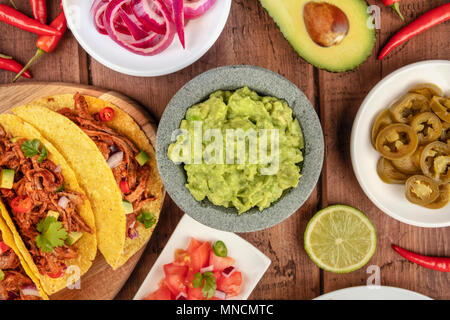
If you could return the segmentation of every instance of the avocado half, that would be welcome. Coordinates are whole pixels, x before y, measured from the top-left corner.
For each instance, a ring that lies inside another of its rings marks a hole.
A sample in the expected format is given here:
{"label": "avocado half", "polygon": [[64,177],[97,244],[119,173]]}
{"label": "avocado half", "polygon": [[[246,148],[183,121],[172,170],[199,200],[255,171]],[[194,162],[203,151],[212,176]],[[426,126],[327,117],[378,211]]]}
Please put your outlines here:
{"label": "avocado half", "polygon": [[[352,70],[361,64],[371,55],[375,42],[375,29],[367,27],[370,16],[368,12],[368,7],[366,2],[362,0],[328,0],[324,1],[318,0],[260,0],[262,5],[277,24],[285,37],[300,56],[313,65],[319,68],[334,72],[339,72]],[[348,32],[343,40],[338,44],[327,47],[322,46],[314,42],[307,30],[304,18],[304,11],[305,5],[311,2],[322,3],[326,2],[339,8],[347,17],[349,24]]]}

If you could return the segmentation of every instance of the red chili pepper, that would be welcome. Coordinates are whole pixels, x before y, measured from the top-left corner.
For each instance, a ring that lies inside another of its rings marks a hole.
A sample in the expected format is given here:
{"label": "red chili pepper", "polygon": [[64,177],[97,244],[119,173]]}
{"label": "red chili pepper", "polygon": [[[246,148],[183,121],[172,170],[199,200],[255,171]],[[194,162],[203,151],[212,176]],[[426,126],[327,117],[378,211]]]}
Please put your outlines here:
{"label": "red chili pepper", "polygon": [[32,57],[22,70],[13,80],[14,83],[20,76],[24,72],[36,61],[43,55],[46,53],[50,53],[54,51],[66,30],[67,28],[67,22],[63,11],[61,11],[59,15],[53,20],[50,26],[61,32],[60,36],[40,36],[36,42],[36,45],[38,48],[33,58]]}
{"label": "red chili pepper", "polygon": [[436,8],[424,14],[407,26],[403,28],[394,35],[388,42],[381,51],[378,57],[379,60],[381,60],[385,57],[395,48],[406,41],[418,34],[434,26],[446,21],[450,18],[450,3],[447,3]]}
{"label": "red chili pepper", "polygon": [[31,210],[32,204],[32,199],[27,196],[17,196],[11,201],[10,205],[13,211],[17,213],[27,213]]}
{"label": "red chili pepper", "polygon": [[[12,57],[0,54],[0,69],[5,70],[11,71],[17,73],[18,73],[22,70],[23,66],[19,63],[12,59]],[[31,74],[27,71],[21,75],[29,79],[31,78]]]}
{"label": "red chili pepper", "polygon": [[4,22],[11,25],[30,32],[35,33],[39,35],[54,36],[62,36],[61,32],[50,26],[44,24],[31,18],[9,6],[4,4],[0,4],[0,22]]}
{"label": "red chili pepper", "polygon": [[407,250],[400,247],[396,245],[392,245],[392,248],[398,253],[406,259],[423,267],[434,270],[445,272],[450,272],[450,258],[444,257],[434,257],[424,256]]}
{"label": "red chili pepper", "polygon": [[391,7],[399,16],[403,21],[404,19],[404,18],[401,12],[400,13],[400,9],[399,2],[402,0],[382,0],[384,5],[387,6]]}
{"label": "red chili pepper", "polygon": [[99,114],[100,118],[103,122],[107,122],[112,120],[114,117],[115,112],[113,111],[115,110],[110,107],[106,107],[100,111]]}
{"label": "red chili pepper", "polygon": [[120,189],[123,194],[126,194],[130,192],[130,190],[128,182],[125,180],[121,180],[119,184]]}
{"label": "red chili pepper", "polygon": [[46,0],[30,0],[30,2],[32,9],[33,15],[35,19],[44,24],[46,24],[47,20],[47,9]]}

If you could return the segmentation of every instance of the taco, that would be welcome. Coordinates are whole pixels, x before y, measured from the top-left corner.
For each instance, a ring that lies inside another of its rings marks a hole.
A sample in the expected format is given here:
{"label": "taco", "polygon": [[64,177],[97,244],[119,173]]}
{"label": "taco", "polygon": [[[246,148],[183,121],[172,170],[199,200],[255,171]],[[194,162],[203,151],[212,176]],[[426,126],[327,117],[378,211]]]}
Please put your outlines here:
{"label": "taco", "polygon": [[19,117],[3,113],[0,117],[0,198],[4,206],[0,207],[2,217],[11,231],[20,253],[33,274],[37,277],[45,292],[50,295],[71,284],[87,271],[96,255],[96,247],[95,222],[89,201],[78,184],[75,174],[57,150],[29,124],[22,121]]}
{"label": "taco", "polygon": [[[0,216],[0,300],[48,300],[48,298],[35,275],[31,271],[29,267],[25,262],[14,241],[14,238],[3,219]],[[0,210],[6,210],[0,202]]]}
{"label": "taco", "polygon": [[56,146],[72,167],[92,204],[97,228],[98,247],[109,264],[115,269],[121,266],[145,244],[150,237],[158,220],[163,198],[163,186],[157,170],[155,152],[147,137],[136,122],[124,111],[108,102],[97,98],[77,94],[74,96],[69,94],[44,98],[14,109],[14,113],[37,128],[43,136]]}

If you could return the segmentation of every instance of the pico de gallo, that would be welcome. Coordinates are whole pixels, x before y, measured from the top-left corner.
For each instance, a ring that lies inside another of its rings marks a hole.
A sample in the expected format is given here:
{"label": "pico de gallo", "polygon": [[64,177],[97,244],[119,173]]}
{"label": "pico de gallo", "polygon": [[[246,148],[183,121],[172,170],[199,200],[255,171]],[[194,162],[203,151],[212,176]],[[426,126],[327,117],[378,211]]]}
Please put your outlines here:
{"label": "pico de gallo", "polygon": [[209,241],[204,242],[191,238],[187,249],[176,249],[175,254],[174,261],[163,266],[165,277],[159,284],[159,289],[147,296],[144,300],[225,300],[229,298],[237,296],[241,290],[242,280],[242,273],[236,268],[234,259],[228,255],[228,251],[226,245],[221,241],[217,241],[212,245]]}

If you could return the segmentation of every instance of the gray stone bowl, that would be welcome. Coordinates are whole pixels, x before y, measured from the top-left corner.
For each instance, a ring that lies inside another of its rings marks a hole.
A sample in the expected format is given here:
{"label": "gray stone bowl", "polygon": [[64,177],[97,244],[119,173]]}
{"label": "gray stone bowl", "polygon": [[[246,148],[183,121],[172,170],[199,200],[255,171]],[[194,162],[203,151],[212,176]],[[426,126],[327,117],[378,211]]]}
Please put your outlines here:
{"label": "gray stone bowl", "polygon": [[[194,78],[178,91],[168,104],[159,124],[156,149],[158,168],[165,187],[169,195],[184,212],[199,222],[216,229],[233,232],[250,232],[260,230],[274,226],[290,216],[300,208],[310,195],[318,181],[322,168],[324,152],[324,143],[322,130],[317,114],[306,96],[292,83],[285,78],[274,72],[258,67],[241,65],[216,68],[208,71]],[[207,200],[200,202],[196,201],[185,186],[187,177],[183,165],[177,165],[169,159],[167,153],[171,140],[172,132],[178,128],[188,108],[208,98],[210,94],[218,90],[235,90],[245,86],[263,95],[273,96],[286,101],[293,110],[294,116],[299,120],[305,139],[304,161],[301,172],[302,176],[297,187],[286,191],[280,199],[269,207],[260,212],[256,207],[238,216],[236,209],[216,206]]]}

